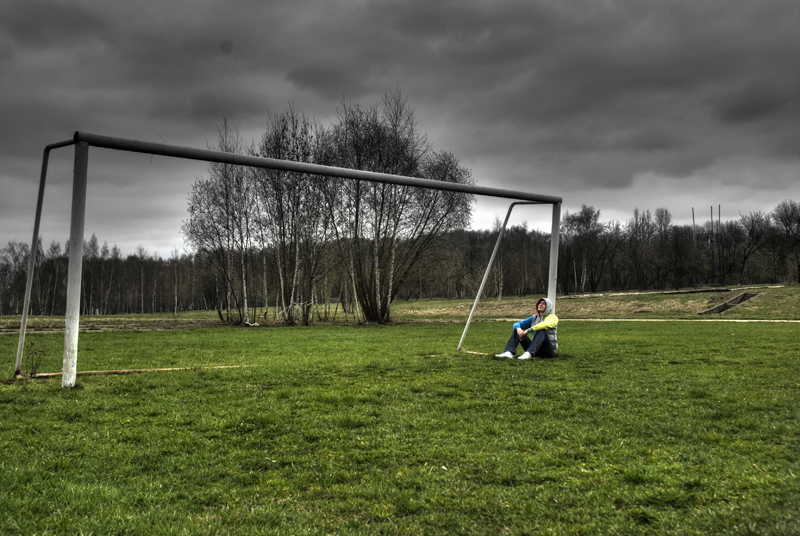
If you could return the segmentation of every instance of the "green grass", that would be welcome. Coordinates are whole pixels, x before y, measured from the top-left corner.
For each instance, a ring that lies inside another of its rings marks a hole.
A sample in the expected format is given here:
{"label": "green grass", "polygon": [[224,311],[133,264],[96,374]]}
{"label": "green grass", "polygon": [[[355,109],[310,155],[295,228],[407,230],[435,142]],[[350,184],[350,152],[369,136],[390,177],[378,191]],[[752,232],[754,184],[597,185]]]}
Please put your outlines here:
{"label": "green grass", "polygon": [[[454,353],[462,328],[451,324],[348,327],[234,329],[85,333],[80,338],[79,370],[210,365],[250,365],[242,368],[110,376],[79,376],[76,389],[61,389],[59,379],[6,381],[0,388],[0,534],[550,534],[798,534],[800,494],[800,344],[793,324],[653,323],[563,321],[558,359],[523,362],[493,358],[509,334],[509,324],[489,322],[471,326],[466,346],[482,355]],[[46,370],[59,370],[63,334],[29,336],[47,355]],[[0,353],[13,361],[17,337],[0,336]]]}

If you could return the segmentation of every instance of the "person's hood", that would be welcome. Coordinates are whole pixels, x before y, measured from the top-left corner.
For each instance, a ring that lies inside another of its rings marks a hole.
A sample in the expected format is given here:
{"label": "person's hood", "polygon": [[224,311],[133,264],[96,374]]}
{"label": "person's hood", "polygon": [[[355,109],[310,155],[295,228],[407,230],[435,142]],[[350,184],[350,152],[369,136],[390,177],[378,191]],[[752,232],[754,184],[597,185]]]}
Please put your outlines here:
{"label": "person's hood", "polygon": [[[539,300],[537,300],[537,306],[540,301],[543,300],[546,302],[546,307],[544,315],[544,317],[554,313],[554,305],[552,301],[547,298],[542,298]],[[538,314],[538,308],[535,313]]]}

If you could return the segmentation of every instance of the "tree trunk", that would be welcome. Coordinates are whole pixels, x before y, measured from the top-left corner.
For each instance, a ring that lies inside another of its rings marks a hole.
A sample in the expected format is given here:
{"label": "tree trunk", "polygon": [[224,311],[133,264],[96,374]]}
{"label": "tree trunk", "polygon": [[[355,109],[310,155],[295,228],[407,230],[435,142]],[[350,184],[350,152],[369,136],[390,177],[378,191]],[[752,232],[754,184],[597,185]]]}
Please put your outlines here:
{"label": "tree trunk", "polygon": [[267,283],[267,265],[266,250],[262,251],[263,259],[262,258],[263,265],[263,286],[264,306],[265,310],[263,316],[266,321],[268,317],[268,297],[267,290],[268,292]]}
{"label": "tree trunk", "polygon": [[247,293],[246,252],[243,247],[240,253],[240,264],[242,280],[243,303],[244,313],[244,321],[246,325],[250,323],[249,320],[249,310],[248,306]]}
{"label": "tree trunk", "polygon": [[[281,316],[284,322],[288,322],[287,312],[285,300],[285,280],[283,267],[284,267],[283,263],[282,246],[279,244],[276,250],[278,265],[278,270],[280,290],[279,294],[280,296],[280,300]],[[277,320],[278,296],[276,296],[276,308],[275,315]]]}
{"label": "tree trunk", "polygon": [[297,284],[298,275],[300,264],[300,241],[298,236],[296,240],[295,255],[295,269],[293,275],[290,302],[292,309],[292,322],[293,324],[296,317],[295,310],[295,304]]}
{"label": "tree trunk", "polygon": [[358,300],[358,296],[356,287],[355,276],[355,271],[353,253],[352,240],[351,238],[350,245],[350,273],[353,291],[353,301],[355,309],[355,315],[357,318],[357,323],[360,324],[362,323],[362,319],[359,311]]}
{"label": "tree trunk", "polygon": [[140,271],[140,287],[141,309],[141,314],[144,314],[144,268],[145,267],[141,266]]}
{"label": "tree trunk", "polygon": [[[232,304],[231,306],[232,298],[232,270],[230,254],[226,254],[227,266],[227,273],[225,274],[226,288],[226,307],[227,321],[230,322],[232,318]],[[230,248],[228,251],[230,252]]]}
{"label": "tree trunk", "polygon": [[392,240],[389,274],[387,297],[387,303],[384,320],[388,322],[391,321],[391,308],[393,289],[396,255],[396,241],[393,237]]}

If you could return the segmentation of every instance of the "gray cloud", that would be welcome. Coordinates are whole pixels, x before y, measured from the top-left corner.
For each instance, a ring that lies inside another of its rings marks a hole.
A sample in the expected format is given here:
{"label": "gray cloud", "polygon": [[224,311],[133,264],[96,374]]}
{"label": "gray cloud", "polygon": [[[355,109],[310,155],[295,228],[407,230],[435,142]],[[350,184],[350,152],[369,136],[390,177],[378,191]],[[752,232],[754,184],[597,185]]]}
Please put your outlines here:
{"label": "gray cloud", "polygon": [[717,109],[720,120],[735,123],[743,123],[764,120],[780,121],[785,120],[797,122],[800,118],[800,83],[792,87],[777,88],[763,83],[743,89],[726,98],[722,99]]}
{"label": "gray cloud", "polygon": [[330,101],[341,100],[344,95],[350,98],[357,98],[367,93],[367,89],[359,79],[354,68],[337,68],[326,66],[291,68],[287,74],[287,79],[299,89],[311,91],[320,97]]}
{"label": "gray cloud", "polygon": [[3,2],[0,8],[0,32],[14,39],[17,46],[28,47],[39,50],[55,47],[60,48],[74,46],[96,36],[112,36],[116,25],[114,19],[80,5],[53,1],[12,2]]}

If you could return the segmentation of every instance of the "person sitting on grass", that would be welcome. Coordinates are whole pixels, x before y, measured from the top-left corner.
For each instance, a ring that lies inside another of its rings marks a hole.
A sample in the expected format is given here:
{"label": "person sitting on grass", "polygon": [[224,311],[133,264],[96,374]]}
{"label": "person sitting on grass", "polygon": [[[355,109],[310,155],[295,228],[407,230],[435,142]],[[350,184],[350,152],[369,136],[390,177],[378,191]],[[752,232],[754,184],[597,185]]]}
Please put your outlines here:
{"label": "person sitting on grass", "polygon": [[[519,321],[513,324],[513,331],[503,353],[496,356],[514,359],[517,345],[521,345],[525,351],[518,359],[524,360],[529,359],[533,356],[545,358],[553,358],[558,347],[557,340],[557,330],[558,318],[554,313],[553,303],[548,298],[540,298],[536,305],[536,314],[524,320]],[[535,332],[532,340],[527,337],[529,332]]]}

